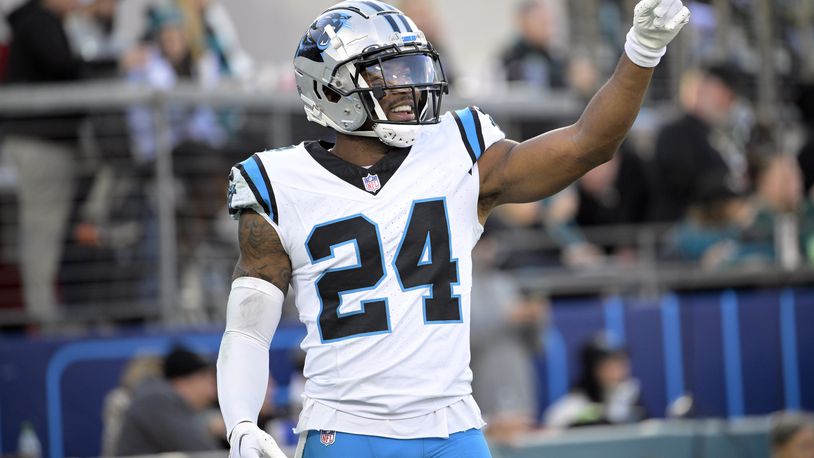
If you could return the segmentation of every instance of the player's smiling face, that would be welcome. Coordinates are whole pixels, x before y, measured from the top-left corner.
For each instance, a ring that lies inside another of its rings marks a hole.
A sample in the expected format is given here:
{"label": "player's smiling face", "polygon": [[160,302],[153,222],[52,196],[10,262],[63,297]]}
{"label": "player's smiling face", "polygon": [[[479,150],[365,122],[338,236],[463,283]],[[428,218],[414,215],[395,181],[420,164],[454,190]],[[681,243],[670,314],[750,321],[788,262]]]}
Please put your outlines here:
{"label": "player's smiling face", "polygon": [[386,95],[379,101],[389,120],[399,122],[408,122],[416,119],[413,91],[408,89],[387,91]]}
{"label": "player's smiling face", "polygon": [[[407,85],[413,83],[412,73],[409,65],[402,61],[395,59],[386,62],[382,65],[377,64],[369,67],[361,74],[371,88],[381,88]],[[383,96],[377,99],[388,120],[396,122],[407,122],[416,120],[416,108],[412,88],[402,88],[395,89],[386,89],[382,91]]]}

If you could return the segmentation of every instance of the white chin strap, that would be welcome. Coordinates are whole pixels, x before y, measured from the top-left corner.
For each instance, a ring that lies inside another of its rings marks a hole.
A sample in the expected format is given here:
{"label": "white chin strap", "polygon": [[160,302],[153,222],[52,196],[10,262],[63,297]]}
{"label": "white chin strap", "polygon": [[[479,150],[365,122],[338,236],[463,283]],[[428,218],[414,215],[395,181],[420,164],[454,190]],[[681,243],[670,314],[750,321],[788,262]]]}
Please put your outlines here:
{"label": "white chin strap", "polygon": [[333,128],[343,134],[362,137],[378,138],[386,145],[399,148],[405,148],[413,145],[417,139],[419,133],[422,126],[418,125],[397,125],[376,123],[371,130],[365,130],[349,131],[342,129],[337,126]]}
{"label": "white chin strap", "polygon": [[412,146],[416,142],[421,126],[419,125],[401,125],[376,123],[373,127],[373,130],[382,142],[389,146],[401,148]]}

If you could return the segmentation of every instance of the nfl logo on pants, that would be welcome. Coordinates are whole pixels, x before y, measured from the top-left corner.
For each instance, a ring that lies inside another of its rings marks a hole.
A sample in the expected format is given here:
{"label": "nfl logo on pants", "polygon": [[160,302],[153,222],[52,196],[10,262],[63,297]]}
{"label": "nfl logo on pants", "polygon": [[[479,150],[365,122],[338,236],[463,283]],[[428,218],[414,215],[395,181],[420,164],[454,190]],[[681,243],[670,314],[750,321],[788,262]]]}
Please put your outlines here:
{"label": "nfl logo on pants", "polygon": [[323,445],[328,446],[332,445],[335,441],[336,435],[336,431],[320,430],[320,441]]}

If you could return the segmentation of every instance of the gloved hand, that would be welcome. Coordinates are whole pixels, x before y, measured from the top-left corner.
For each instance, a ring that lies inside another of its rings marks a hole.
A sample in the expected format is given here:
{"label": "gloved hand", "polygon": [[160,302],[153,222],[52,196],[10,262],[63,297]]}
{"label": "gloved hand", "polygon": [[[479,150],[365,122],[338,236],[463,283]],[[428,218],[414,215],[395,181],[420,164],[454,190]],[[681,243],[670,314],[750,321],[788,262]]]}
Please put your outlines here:
{"label": "gloved hand", "polygon": [[241,422],[232,431],[229,438],[230,448],[230,458],[257,458],[261,457],[272,458],[287,458],[271,436],[259,428],[256,424],[249,422]]}
{"label": "gloved hand", "polygon": [[632,62],[643,67],[655,67],[665,53],[667,44],[671,42],[690,18],[690,11],[684,6],[680,0],[642,0],[635,6],[633,25],[627,35],[625,46],[625,52]]}

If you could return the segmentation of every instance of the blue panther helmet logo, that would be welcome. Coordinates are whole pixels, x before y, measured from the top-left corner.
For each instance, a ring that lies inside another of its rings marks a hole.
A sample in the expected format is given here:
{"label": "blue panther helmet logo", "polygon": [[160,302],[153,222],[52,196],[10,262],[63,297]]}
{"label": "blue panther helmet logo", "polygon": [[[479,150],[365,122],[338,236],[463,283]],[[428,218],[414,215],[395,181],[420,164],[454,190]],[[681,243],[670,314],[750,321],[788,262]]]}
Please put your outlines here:
{"label": "blue panther helmet logo", "polygon": [[348,21],[352,16],[339,12],[331,12],[321,16],[310,26],[298,48],[295,57],[303,57],[318,62],[324,62],[321,54],[330,44],[330,38],[328,34],[325,30],[328,25],[332,26],[333,30],[337,32],[344,27],[349,27]]}

